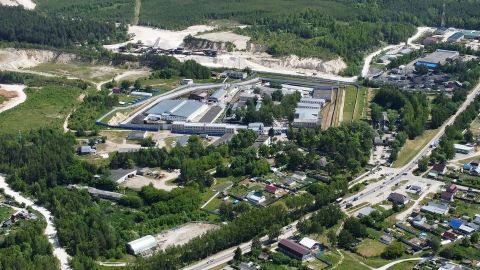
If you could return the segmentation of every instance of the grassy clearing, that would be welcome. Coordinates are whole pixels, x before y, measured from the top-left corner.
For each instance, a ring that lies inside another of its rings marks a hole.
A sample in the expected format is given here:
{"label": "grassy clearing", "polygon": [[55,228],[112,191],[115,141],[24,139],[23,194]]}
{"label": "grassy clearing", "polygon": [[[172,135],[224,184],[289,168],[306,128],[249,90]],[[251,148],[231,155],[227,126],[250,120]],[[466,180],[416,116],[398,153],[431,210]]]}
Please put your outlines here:
{"label": "grassy clearing", "polygon": [[386,246],[378,241],[370,239],[364,239],[357,247],[357,253],[363,256],[368,258],[372,257],[376,257],[380,255],[384,250]]}
{"label": "grassy clearing", "polygon": [[337,96],[335,104],[335,108],[333,116],[333,126],[339,126],[340,124],[341,119],[340,118],[340,109],[342,108],[342,104],[344,101],[344,97],[345,89],[341,88],[340,88],[337,93]]}
{"label": "grassy clearing", "polygon": [[367,108],[366,104],[368,103],[367,100],[367,89],[362,87],[360,87],[358,91],[358,93],[356,101],[356,105],[353,117],[354,121],[355,120],[363,119],[367,114]]}
{"label": "grassy clearing", "polygon": [[12,208],[3,206],[0,206],[0,222],[3,221],[11,216],[13,213],[14,212]]}
{"label": "grassy clearing", "polygon": [[477,117],[471,124],[470,126],[470,130],[471,130],[475,138],[476,137],[480,135],[480,118]]}
{"label": "grassy clearing", "polygon": [[398,168],[403,166],[409,162],[414,156],[418,154],[420,150],[428,144],[438,131],[438,129],[433,130],[426,130],[422,135],[418,136],[413,140],[407,140],[405,144],[400,151],[397,159],[393,164],[393,168]]}
{"label": "grassy clearing", "polygon": [[343,122],[348,122],[352,120],[353,120],[354,115],[355,105],[357,102],[357,88],[353,86],[348,86],[345,91],[345,97],[343,111]]}
{"label": "grassy clearing", "polygon": [[78,97],[81,93],[81,89],[67,86],[60,87],[52,86],[47,86],[40,89],[28,88],[25,91],[27,95],[27,100],[13,109],[4,112],[0,118],[0,131],[5,133],[12,132],[12,133],[45,127],[61,128],[66,117],[70,112],[79,102]]}
{"label": "grassy clearing", "polygon": [[353,270],[351,269],[360,270],[366,270],[370,269],[365,266],[360,264],[351,253],[347,252],[343,252],[344,256],[345,256],[341,264],[339,264],[337,268],[334,269],[341,270]]}
{"label": "grassy clearing", "polygon": [[204,209],[209,211],[213,211],[217,210],[222,202],[222,200],[218,198],[214,198],[213,200],[204,207]]}
{"label": "grassy clearing", "polygon": [[81,79],[95,82],[99,82],[109,80],[115,77],[115,74],[123,72],[122,70],[111,66],[96,66],[83,63],[71,63],[67,64],[53,63],[43,63],[39,65],[32,68],[32,70],[52,74],[56,74],[62,76],[71,76],[76,77]]}

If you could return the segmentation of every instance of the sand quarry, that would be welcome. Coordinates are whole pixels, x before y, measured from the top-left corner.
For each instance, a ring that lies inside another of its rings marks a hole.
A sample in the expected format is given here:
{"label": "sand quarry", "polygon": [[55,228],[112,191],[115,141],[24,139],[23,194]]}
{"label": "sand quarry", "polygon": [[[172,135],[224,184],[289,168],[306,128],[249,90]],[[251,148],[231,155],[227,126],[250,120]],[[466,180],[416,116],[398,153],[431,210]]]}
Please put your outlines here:
{"label": "sand quarry", "polygon": [[36,5],[33,1],[29,0],[0,0],[0,5],[13,6],[18,6],[20,5],[24,7],[25,9],[32,10],[34,9]]}
{"label": "sand quarry", "polygon": [[26,95],[23,90],[27,87],[24,85],[14,85],[0,84],[0,96],[7,98],[7,101],[1,104],[0,105],[0,113],[15,107],[16,106],[22,103],[26,100]]}

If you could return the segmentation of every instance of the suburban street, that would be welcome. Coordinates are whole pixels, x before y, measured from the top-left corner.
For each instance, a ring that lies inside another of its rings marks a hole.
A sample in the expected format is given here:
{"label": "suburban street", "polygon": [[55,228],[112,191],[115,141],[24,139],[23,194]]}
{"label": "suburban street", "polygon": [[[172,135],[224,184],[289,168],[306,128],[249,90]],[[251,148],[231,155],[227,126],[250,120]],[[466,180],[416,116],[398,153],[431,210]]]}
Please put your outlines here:
{"label": "suburban street", "polygon": [[416,156],[405,165],[400,168],[381,167],[381,169],[368,177],[361,177],[354,180],[357,183],[380,177],[381,174],[394,174],[394,177],[387,178],[388,180],[376,182],[369,184],[359,195],[355,194],[345,199],[342,205],[344,208],[349,202],[354,206],[365,202],[369,202],[372,204],[386,199],[385,193],[389,193],[392,187],[403,179],[408,180],[412,180],[425,182],[433,184],[441,182],[416,176],[413,175],[413,171],[416,169],[418,161],[423,157],[429,154],[432,149],[430,147],[433,143],[439,140],[444,133],[447,126],[452,124],[455,121],[456,117],[466,109],[480,92],[480,83],[475,86],[475,87],[469,94],[463,104],[459,108],[456,113],[449,118],[439,129],[437,133],[422,149]]}

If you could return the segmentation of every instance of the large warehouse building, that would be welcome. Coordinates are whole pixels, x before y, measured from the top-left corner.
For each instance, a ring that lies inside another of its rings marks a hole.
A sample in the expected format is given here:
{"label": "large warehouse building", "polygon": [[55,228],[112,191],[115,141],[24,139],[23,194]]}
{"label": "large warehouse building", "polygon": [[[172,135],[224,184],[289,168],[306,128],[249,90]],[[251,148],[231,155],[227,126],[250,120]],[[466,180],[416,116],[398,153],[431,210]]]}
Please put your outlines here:
{"label": "large warehouse building", "polygon": [[437,49],[436,51],[422,58],[418,59],[415,65],[420,66],[418,65],[423,65],[430,69],[435,69],[445,64],[449,61],[453,61],[459,57],[459,53],[460,52],[447,50]]}
{"label": "large warehouse building", "polygon": [[165,100],[158,103],[151,108],[145,113],[149,116],[144,120],[151,121],[163,120],[168,121],[191,121],[203,113],[206,112],[209,107],[205,104],[201,102],[190,100],[178,99],[180,100]]}
{"label": "large warehouse building", "polygon": [[128,251],[135,255],[141,255],[146,253],[150,251],[157,246],[157,242],[154,236],[150,235],[148,235],[141,238],[135,240],[128,243]]}

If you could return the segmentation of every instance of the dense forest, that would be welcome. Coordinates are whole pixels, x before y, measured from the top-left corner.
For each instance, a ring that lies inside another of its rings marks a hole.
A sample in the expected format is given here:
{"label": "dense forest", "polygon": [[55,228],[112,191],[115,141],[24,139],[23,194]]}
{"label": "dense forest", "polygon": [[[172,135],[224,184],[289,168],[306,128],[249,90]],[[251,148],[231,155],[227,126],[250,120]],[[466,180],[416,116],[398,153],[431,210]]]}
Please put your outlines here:
{"label": "dense forest", "polygon": [[0,238],[0,269],[5,270],[15,270],[19,269],[26,270],[54,270],[59,269],[59,261],[53,256],[52,247],[47,238],[43,233],[46,226],[46,222],[42,220],[32,221],[24,221],[22,220],[13,225],[9,234]]}
{"label": "dense forest", "polygon": [[[354,174],[367,164],[371,150],[373,146],[374,131],[371,126],[364,122],[351,122],[353,123],[343,124],[339,127],[335,127],[324,130],[300,129],[296,131],[291,128],[288,132],[289,139],[293,140],[300,146],[309,150],[309,155],[315,154],[318,156],[325,156],[330,161],[326,169],[331,175],[341,174],[347,172]],[[300,163],[304,163],[309,167],[313,169],[318,168],[315,157],[310,156],[303,158],[299,158],[298,155],[294,155],[284,155],[289,160],[293,159]],[[282,156],[276,158],[281,158]]]}
{"label": "dense forest", "polygon": [[113,23],[100,22],[93,20],[82,19],[76,20],[55,16],[45,16],[35,11],[29,11],[25,10],[21,7],[12,7],[0,6],[0,25],[3,25],[0,29],[0,40],[9,42],[26,43],[56,47],[71,47],[77,45],[83,45],[90,44],[95,45],[107,42],[113,42],[127,39],[126,32],[126,28],[123,24],[118,27]]}

